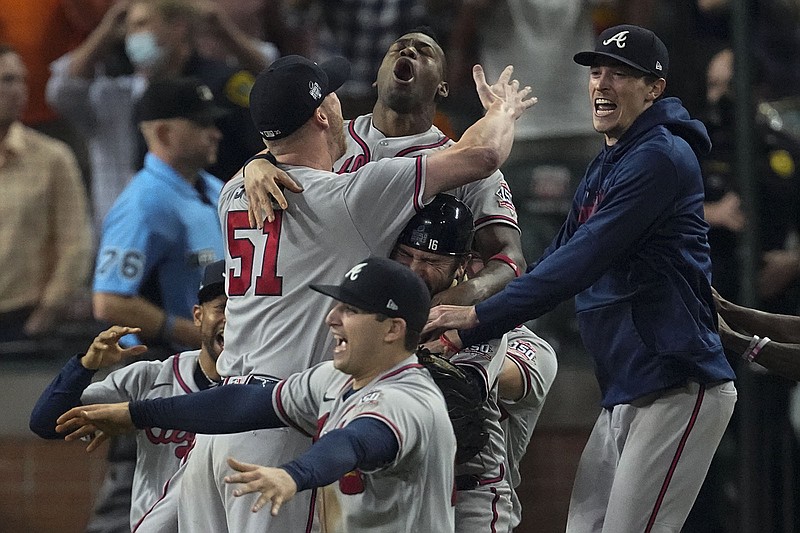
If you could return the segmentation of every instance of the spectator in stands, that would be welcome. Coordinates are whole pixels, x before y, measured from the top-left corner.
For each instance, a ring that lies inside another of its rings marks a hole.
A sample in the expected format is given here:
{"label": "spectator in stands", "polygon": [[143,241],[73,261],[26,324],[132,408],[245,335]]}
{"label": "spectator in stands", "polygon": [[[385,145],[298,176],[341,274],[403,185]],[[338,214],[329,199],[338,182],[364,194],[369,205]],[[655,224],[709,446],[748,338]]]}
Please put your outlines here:
{"label": "spectator in stands", "polygon": [[[256,41],[246,36],[220,12],[210,19],[220,24],[219,29],[241,65],[246,65],[253,70],[244,70],[198,56],[194,42],[199,14],[193,3],[186,0],[119,0],[108,11],[100,24],[79,47],[51,64],[52,74],[47,87],[48,102],[74,124],[86,136],[92,168],[92,196],[95,224],[99,228],[108,210],[137,168],[144,143],[140,143],[132,115],[133,105],[151,79],[169,76],[195,76],[210,87],[217,103],[231,112],[218,124],[223,135],[218,161],[207,170],[224,179],[230,177],[250,155],[264,146],[250,119],[248,107],[249,92],[254,79],[252,72],[264,68],[269,61]],[[135,69],[134,74],[112,78],[103,72],[102,60],[124,36],[127,55]]]}
{"label": "spectator in stands", "polygon": [[50,332],[69,302],[85,284],[91,261],[91,231],[88,217],[86,195],[74,155],[65,144],[26,127],[20,121],[28,96],[25,65],[17,52],[7,44],[0,46],[0,184],[2,191],[0,198],[0,263],[3,267],[0,277],[0,341],[19,340]]}

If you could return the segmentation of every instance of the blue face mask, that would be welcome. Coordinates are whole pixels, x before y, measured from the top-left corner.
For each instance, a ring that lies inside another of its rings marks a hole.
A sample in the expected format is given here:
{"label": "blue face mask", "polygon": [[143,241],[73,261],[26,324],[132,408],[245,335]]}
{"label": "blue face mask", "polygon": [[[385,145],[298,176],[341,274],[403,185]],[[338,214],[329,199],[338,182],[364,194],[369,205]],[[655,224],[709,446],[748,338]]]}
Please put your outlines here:
{"label": "blue face mask", "polygon": [[165,51],[163,47],[158,44],[153,33],[148,31],[131,34],[126,36],[125,43],[125,50],[129,58],[135,67],[148,69],[156,66],[165,58]]}

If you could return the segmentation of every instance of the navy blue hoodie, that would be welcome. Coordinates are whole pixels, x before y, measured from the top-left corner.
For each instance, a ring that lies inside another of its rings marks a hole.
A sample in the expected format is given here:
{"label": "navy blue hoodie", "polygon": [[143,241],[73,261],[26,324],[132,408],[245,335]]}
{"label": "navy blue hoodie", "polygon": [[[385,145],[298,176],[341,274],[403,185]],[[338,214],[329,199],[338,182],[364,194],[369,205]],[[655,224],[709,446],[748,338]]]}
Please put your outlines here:
{"label": "navy blue hoodie", "polygon": [[536,318],[574,295],[582,342],[594,360],[596,374],[601,390],[603,408],[623,404],[651,393],[685,384],[688,380],[706,383],[734,379],[734,374],[726,359],[716,329],[716,315],[710,288],[711,267],[703,209],[704,189],[697,154],[708,153],[711,144],[703,123],[692,119],[677,98],[664,98],[643,112],[614,146],[606,146],[592,162],[576,192],[568,218],[541,259],[499,293],[475,307],[481,326],[459,332],[466,346],[494,338],[522,322]]}

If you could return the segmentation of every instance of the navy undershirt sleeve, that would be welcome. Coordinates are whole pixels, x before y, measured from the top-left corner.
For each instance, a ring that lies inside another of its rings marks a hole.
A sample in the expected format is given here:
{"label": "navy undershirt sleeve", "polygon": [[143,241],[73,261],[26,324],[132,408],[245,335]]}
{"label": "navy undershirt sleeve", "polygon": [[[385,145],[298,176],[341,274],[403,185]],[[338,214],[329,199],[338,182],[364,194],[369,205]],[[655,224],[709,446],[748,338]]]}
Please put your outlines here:
{"label": "navy undershirt sleeve", "polygon": [[318,440],[309,450],[294,460],[281,466],[294,479],[299,491],[328,485],[357,468],[366,471],[373,470],[390,463],[395,459],[399,451],[399,444],[394,433],[387,424],[374,418],[363,417],[356,419],[343,428],[331,431]]}
{"label": "navy undershirt sleeve", "polygon": [[277,416],[272,403],[272,393],[275,383],[270,383],[263,386],[238,384],[221,386],[186,395],[130,402],[129,407],[132,421],[137,428],[155,427],[181,430],[204,434],[214,434],[235,433],[260,429],[282,427],[287,425]]}
{"label": "navy undershirt sleeve", "polygon": [[56,421],[59,416],[74,407],[81,405],[80,399],[83,392],[90,384],[95,371],[87,369],[80,363],[81,354],[70,358],[60,372],[42,393],[33,409],[30,417],[29,426],[32,431],[39,436],[46,439],[60,439],[65,436],[55,431]]}

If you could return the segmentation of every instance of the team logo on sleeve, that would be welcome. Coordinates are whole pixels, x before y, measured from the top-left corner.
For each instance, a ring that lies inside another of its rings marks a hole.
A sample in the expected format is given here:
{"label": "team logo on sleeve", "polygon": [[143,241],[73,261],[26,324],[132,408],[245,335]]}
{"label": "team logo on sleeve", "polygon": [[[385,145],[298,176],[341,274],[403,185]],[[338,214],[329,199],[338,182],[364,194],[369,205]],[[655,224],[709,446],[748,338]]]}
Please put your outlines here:
{"label": "team logo on sleeve", "polygon": [[459,351],[459,355],[475,356],[480,357],[486,360],[490,360],[494,357],[495,353],[495,349],[493,345],[489,344],[478,344],[467,347],[460,352]]}
{"label": "team logo on sleeve", "polygon": [[512,198],[512,194],[510,188],[505,180],[503,180],[495,194],[497,198],[498,205],[500,208],[504,208],[516,213],[516,210]]}
{"label": "team logo on sleeve", "polygon": [[529,360],[534,361],[536,357],[537,349],[535,345],[528,341],[520,339],[518,340],[510,341],[507,346],[507,351]]}

